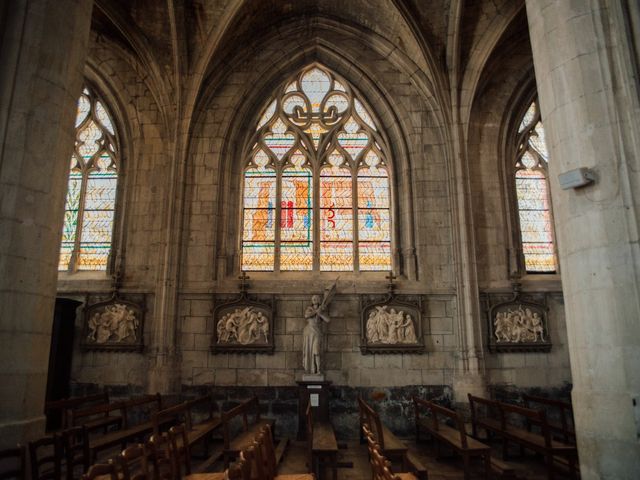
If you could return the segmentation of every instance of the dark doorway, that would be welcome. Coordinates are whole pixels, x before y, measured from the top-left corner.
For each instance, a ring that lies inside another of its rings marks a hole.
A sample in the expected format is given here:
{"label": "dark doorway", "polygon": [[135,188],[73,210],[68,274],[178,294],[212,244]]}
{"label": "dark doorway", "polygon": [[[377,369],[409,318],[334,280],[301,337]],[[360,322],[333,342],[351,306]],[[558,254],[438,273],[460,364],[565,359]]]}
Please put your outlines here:
{"label": "dark doorway", "polygon": [[[69,397],[70,393],[70,382],[76,314],[76,309],[82,303],[71,299],[57,298],[55,304],[51,341],[46,396],[46,402],[53,401]],[[55,430],[61,427],[62,419],[62,412],[48,412],[46,427],[47,431]]]}

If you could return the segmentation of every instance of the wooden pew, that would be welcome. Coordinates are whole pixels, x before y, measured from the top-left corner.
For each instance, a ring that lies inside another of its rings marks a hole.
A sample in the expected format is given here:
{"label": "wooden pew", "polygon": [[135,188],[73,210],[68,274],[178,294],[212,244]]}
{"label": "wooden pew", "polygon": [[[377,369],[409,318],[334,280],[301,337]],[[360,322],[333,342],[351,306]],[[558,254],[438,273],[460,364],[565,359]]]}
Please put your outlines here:
{"label": "wooden pew", "polygon": [[377,412],[359,396],[358,398],[360,416],[360,425],[361,439],[365,439],[362,435],[362,426],[367,425],[373,436],[376,443],[380,446],[381,450],[385,457],[391,460],[400,460],[404,472],[411,470],[415,472],[419,478],[427,480],[427,470],[419,459],[413,455],[409,453],[407,446],[401,441],[384,425],[383,425]]}
{"label": "wooden pew", "polygon": [[317,478],[320,479],[323,465],[328,464],[332,471],[332,476],[333,480],[337,480],[337,461],[338,445],[332,425],[329,422],[313,421],[312,408],[309,401],[306,411],[308,459],[310,472],[315,473]]}
{"label": "wooden pew", "polygon": [[[105,405],[109,403],[109,397],[108,393],[105,389],[104,392],[83,396],[72,397],[45,403],[45,414],[49,416],[56,413],[61,413],[62,422],[60,430],[64,430],[75,426],[73,419],[73,415],[76,410],[83,409],[99,405]],[[121,425],[122,420],[121,416],[100,416],[91,422],[87,421],[84,422],[90,430],[101,428],[106,432],[109,427]]]}
{"label": "wooden pew", "polygon": [[[214,408],[214,403],[210,395],[206,395],[194,399],[188,400],[168,408],[159,411],[153,414],[152,419],[154,435],[159,435],[173,426],[184,424],[186,433],[187,442],[191,450],[198,443],[202,441],[207,464],[214,464],[222,453],[222,451],[209,456],[209,442],[213,433],[223,425],[220,417],[215,415]],[[198,413],[199,407],[204,407],[205,413],[204,418],[199,418]]]}
{"label": "wooden pew", "polygon": [[[138,423],[133,420],[134,412],[139,409],[146,409],[150,411],[148,417],[152,417],[154,411],[162,410],[162,399],[160,393],[153,395],[146,395],[128,400],[109,404],[109,406],[99,406],[94,408],[98,411],[107,410],[111,409],[120,411],[123,418],[123,424],[121,429],[108,432],[105,434],[97,436],[90,436],[89,430],[85,429],[85,441],[89,446],[91,463],[95,462],[98,452],[119,445],[124,449],[127,444],[138,440],[149,434],[153,431],[153,423],[151,418],[147,419]],[[90,416],[91,408],[84,412],[79,412],[83,415]]]}
{"label": "wooden pew", "polygon": [[[476,437],[478,426],[492,432],[502,438],[503,444],[503,458],[507,456],[509,442],[516,443],[522,447],[543,455],[547,466],[547,475],[550,480],[555,478],[555,464],[554,457],[561,457],[567,460],[570,477],[577,480],[577,471],[576,467],[577,457],[577,446],[553,440],[546,418],[545,412],[485,399],[468,394],[474,434]],[[512,417],[540,426],[540,433],[535,433],[519,426],[518,422],[514,421]],[[494,411],[498,409],[498,419],[480,415],[479,405],[484,405]]]}
{"label": "wooden pew", "polygon": [[[228,468],[229,462],[237,457],[241,451],[249,447],[263,426],[267,425],[274,431],[275,419],[261,419],[259,399],[255,396],[222,414],[223,426],[224,449],[223,451],[225,468]],[[235,418],[241,418],[241,432],[232,439],[232,423]],[[253,421],[249,421],[249,415],[253,415]],[[282,456],[283,450],[278,455]]]}
{"label": "wooden pew", "polygon": [[[490,456],[490,447],[467,435],[463,420],[455,412],[432,402],[413,397],[415,409],[416,433],[418,439],[421,430],[427,431],[436,442],[443,443],[450,447],[463,458],[465,480],[470,479],[470,457],[480,457],[484,464],[484,479],[488,478],[491,466]],[[452,427],[439,421],[439,417],[452,422],[456,427]],[[430,413],[430,418],[426,418],[426,413]]]}
{"label": "wooden pew", "polygon": [[559,424],[548,420],[548,425],[555,437],[567,443],[576,444],[572,405],[571,403],[563,401],[551,399],[543,397],[524,394],[523,399],[525,408],[534,408],[531,406],[537,404],[548,408],[555,409],[559,414],[560,420]]}

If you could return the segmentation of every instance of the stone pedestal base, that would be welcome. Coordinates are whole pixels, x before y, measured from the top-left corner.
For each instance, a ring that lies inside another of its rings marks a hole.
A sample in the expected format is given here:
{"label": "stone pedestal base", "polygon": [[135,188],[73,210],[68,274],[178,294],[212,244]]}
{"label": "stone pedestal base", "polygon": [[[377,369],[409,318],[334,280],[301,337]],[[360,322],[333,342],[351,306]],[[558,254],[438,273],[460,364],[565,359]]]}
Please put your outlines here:
{"label": "stone pedestal base", "polygon": [[324,374],[303,374],[302,378],[302,382],[324,382],[325,378]]}

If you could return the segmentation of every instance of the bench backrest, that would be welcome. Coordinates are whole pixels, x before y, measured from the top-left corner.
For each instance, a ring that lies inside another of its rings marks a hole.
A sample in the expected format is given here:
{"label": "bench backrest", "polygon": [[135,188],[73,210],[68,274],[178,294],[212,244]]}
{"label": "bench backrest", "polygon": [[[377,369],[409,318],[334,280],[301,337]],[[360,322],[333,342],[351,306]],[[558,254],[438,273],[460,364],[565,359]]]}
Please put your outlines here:
{"label": "bench backrest", "polygon": [[379,415],[362,397],[358,397],[359,408],[360,412],[360,424],[362,429],[362,424],[366,424],[372,432],[376,441],[384,451],[385,445],[384,438],[384,434],[381,421]]}
{"label": "bench backrest", "polygon": [[122,412],[123,408],[123,402],[111,402],[113,403],[99,404],[84,408],[69,410],[69,418],[71,426],[79,426],[98,417],[106,417],[110,416],[111,412],[117,411]]}
{"label": "bench backrest", "polygon": [[160,393],[150,395],[145,395],[135,398],[134,398],[121,402],[122,408],[122,415],[124,419],[124,429],[128,428],[134,424],[132,415],[134,411],[142,407],[149,411],[148,417],[150,422],[155,412],[162,410],[162,398]]}
{"label": "bench backrest", "polygon": [[103,392],[89,395],[72,397],[48,402],[45,403],[45,414],[48,415],[60,411],[62,415],[62,430],[70,426],[71,426],[69,415],[69,411],[84,406],[96,405],[109,403],[109,398],[108,393],[105,389]]}
{"label": "bench backrest", "polygon": [[[455,428],[458,432],[460,436],[461,447],[467,449],[467,436],[463,421],[458,414],[454,411],[439,405],[431,401],[421,399],[414,396],[413,398],[417,419],[420,412],[427,410],[431,413],[431,427],[437,432],[441,427],[438,416],[447,418],[453,421]],[[446,426],[446,428],[452,428],[447,426]]]}
{"label": "bench backrest", "polygon": [[569,442],[571,438],[575,438],[575,429],[574,424],[572,404],[568,402],[536,396],[524,394],[523,396],[524,406],[527,408],[532,408],[532,404],[537,404],[546,407],[551,407],[559,411],[560,419],[560,428],[549,425],[551,429],[558,431],[563,434],[565,442]]}
{"label": "bench backrest", "polygon": [[187,426],[191,429],[194,423],[197,423],[193,420],[197,420],[199,407],[203,407],[206,412],[206,420],[211,420],[214,416],[214,403],[211,395],[206,395],[199,397],[186,401],[187,413]]}
{"label": "bench backrest", "polygon": [[242,417],[242,428],[245,432],[249,430],[249,415],[253,409],[254,411],[254,423],[258,423],[260,420],[260,409],[258,397],[253,395],[253,397],[245,401],[223,413],[222,417],[223,421],[223,431],[225,448],[228,448],[230,443],[230,422],[236,417]]}
{"label": "bench backrest", "polygon": [[188,402],[183,402],[153,413],[152,418],[153,429],[154,435],[158,436],[164,431],[168,431],[173,426],[188,422]]}

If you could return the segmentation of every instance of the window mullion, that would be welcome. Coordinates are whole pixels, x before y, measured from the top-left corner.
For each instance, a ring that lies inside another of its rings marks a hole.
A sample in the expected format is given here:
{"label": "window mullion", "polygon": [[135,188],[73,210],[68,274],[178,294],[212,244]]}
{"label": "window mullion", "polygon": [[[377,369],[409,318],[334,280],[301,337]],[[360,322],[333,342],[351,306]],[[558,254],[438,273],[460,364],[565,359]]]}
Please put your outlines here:
{"label": "window mullion", "polygon": [[355,170],[352,170],[352,192],[353,230],[352,236],[354,257],[354,271],[358,272],[360,267],[359,262],[359,237],[358,206],[358,185],[357,187],[358,179],[358,169],[356,165]]}
{"label": "window mullion", "polygon": [[274,272],[280,272],[280,255],[281,225],[281,212],[282,190],[282,165],[276,165],[276,210],[275,221],[274,244]]}
{"label": "window mullion", "polygon": [[313,271],[320,271],[320,241],[321,233],[320,235],[321,221],[320,198],[320,168],[319,161],[317,161],[312,165],[313,185],[313,203],[312,207],[313,213],[312,225],[313,239]]}
{"label": "window mullion", "polygon": [[70,260],[69,270],[73,272],[77,271],[77,267],[80,259],[80,246],[82,235],[82,228],[84,221],[85,202],[88,178],[90,172],[88,166],[83,166],[82,175],[78,205],[78,213],[76,219],[77,223],[76,227],[76,231],[72,253]]}

